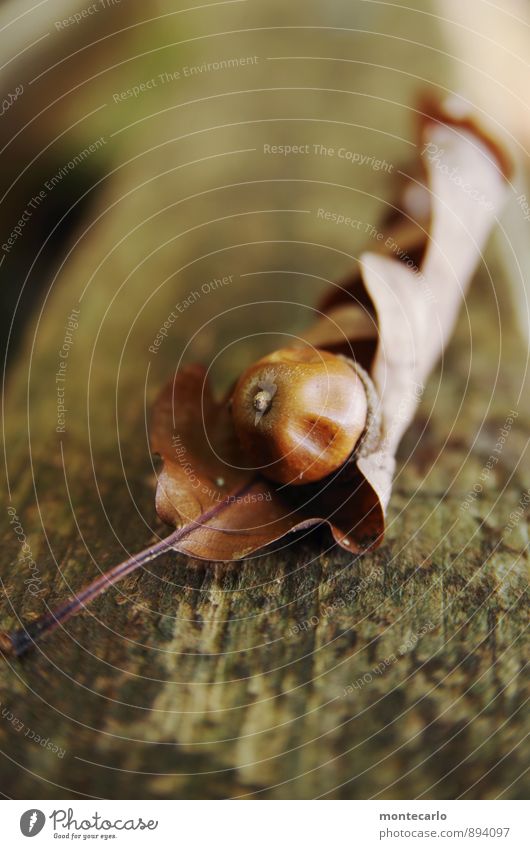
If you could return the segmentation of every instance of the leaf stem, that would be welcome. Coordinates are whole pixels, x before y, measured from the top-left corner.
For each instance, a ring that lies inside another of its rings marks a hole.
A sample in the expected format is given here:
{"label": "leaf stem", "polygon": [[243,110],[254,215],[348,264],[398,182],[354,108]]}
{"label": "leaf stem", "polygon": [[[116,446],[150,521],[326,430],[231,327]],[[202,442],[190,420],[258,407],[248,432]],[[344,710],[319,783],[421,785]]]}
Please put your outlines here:
{"label": "leaf stem", "polygon": [[173,544],[182,536],[182,530],[178,529],[171,534],[119,564],[97,578],[72,598],[27,625],[10,632],[0,632],[0,648],[5,654],[18,657],[34,647],[36,641],[49,634],[69,619],[84,609],[86,605],[105,591],[141,566],[154,559],[172,548]]}

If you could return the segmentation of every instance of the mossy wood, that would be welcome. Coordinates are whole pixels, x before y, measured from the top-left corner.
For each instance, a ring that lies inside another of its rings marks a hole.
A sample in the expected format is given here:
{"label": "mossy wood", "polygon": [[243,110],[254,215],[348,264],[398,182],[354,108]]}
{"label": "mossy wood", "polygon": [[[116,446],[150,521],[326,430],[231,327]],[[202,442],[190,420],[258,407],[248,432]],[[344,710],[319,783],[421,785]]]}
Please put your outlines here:
{"label": "mossy wood", "polygon": [[[19,798],[73,797],[440,798],[517,798],[523,791],[525,581],[528,563],[527,521],[521,508],[530,484],[526,447],[530,421],[526,347],[511,301],[511,285],[499,248],[492,245],[476,278],[443,362],[430,380],[418,414],[402,445],[385,541],[377,552],[355,559],[314,532],[264,555],[227,566],[166,554],[109,591],[25,658],[0,664],[0,747],[3,753],[3,793]],[[9,499],[39,572],[29,570],[10,513],[2,524],[2,628],[29,621],[165,531],[154,510],[155,472],[146,437],[145,417],[156,393],[180,361],[209,361],[235,339],[249,334],[245,344],[232,345],[215,361],[214,379],[222,392],[250,362],[312,323],[312,308],[327,285],[352,269],[360,250],[370,245],[393,198],[400,168],[409,174],[415,161],[414,108],[420,77],[436,86],[451,86],[442,38],[425,19],[423,36],[411,40],[412,12],[364,7],[337,30],[308,27],[332,26],[320,4],[269,4],[256,23],[271,28],[250,31],[243,4],[194,18],[179,16],[150,33],[154,53],[110,69],[64,100],[68,105],[54,120],[54,135],[103,102],[90,131],[77,125],[52,150],[64,162],[96,132],[108,140],[91,161],[94,187],[74,233],[63,243],[8,377],[5,436]],[[197,62],[244,55],[261,57],[257,62],[161,85],[136,103],[112,98],[140,79]],[[310,154],[266,154],[264,145],[307,144]],[[337,155],[340,147],[374,159],[361,166]],[[318,210],[347,214],[360,224],[339,225]],[[188,40],[209,32],[224,32],[204,46]],[[63,386],[66,411],[58,420],[57,386]],[[158,335],[171,311],[176,315],[165,338]],[[268,58],[319,55],[320,61]],[[67,79],[63,65],[49,79]],[[69,332],[68,358],[59,355]],[[336,153],[314,153],[313,144]],[[63,384],[55,381],[65,361]]]}

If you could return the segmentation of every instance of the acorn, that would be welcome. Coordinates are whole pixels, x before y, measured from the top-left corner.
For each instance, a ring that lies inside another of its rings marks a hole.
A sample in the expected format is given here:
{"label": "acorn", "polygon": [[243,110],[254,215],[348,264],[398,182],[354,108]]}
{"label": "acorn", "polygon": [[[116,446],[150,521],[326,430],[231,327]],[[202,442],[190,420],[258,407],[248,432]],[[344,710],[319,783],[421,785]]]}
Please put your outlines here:
{"label": "acorn", "polygon": [[235,431],[249,466],[260,471],[266,477],[281,484],[300,485],[318,481],[337,471],[352,457],[371,419],[370,409],[371,383],[364,371],[347,358],[308,346],[281,349],[261,359],[249,367],[238,380],[231,399],[231,407]]}

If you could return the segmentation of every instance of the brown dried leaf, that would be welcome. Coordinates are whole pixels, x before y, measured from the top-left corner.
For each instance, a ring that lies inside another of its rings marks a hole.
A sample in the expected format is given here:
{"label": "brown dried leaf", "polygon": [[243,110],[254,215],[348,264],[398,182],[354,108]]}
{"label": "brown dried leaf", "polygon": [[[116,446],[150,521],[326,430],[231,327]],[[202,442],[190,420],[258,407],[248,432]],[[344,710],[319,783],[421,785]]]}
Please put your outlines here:
{"label": "brown dried leaf", "polygon": [[[216,402],[200,367],[187,367],[178,373],[155,403],[152,427],[152,447],[165,461],[157,486],[156,507],[161,519],[179,528],[172,547],[193,557],[223,561],[244,557],[294,531],[325,523],[337,543],[356,553],[378,545],[384,536],[384,515],[390,496],[397,447],[413,416],[426,379],[447,344],[461,304],[484,245],[506,195],[505,157],[465,114],[450,114],[431,107],[420,128],[427,185],[412,180],[403,194],[400,215],[395,216],[388,233],[399,250],[387,243],[387,255],[367,252],[361,256],[359,273],[333,291],[323,304],[323,318],[304,336],[310,344],[355,358],[369,372],[379,395],[382,426],[381,440],[376,450],[329,478],[312,485],[291,487],[276,485],[243,468],[227,402]],[[415,209],[421,215],[417,221],[411,216]],[[429,197],[428,217],[424,196]]]}

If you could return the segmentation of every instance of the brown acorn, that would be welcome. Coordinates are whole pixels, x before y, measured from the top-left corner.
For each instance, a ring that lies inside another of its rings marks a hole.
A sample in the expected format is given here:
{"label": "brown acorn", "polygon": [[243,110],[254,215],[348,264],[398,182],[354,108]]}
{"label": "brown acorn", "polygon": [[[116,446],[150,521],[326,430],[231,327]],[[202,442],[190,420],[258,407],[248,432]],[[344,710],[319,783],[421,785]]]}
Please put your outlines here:
{"label": "brown acorn", "polygon": [[354,450],[367,425],[368,405],[365,387],[352,362],[343,357],[321,350],[306,346],[280,349],[251,365],[239,378],[232,396],[232,412],[235,430],[248,464],[272,480],[284,484],[299,485],[321,480],[344,465]]}

